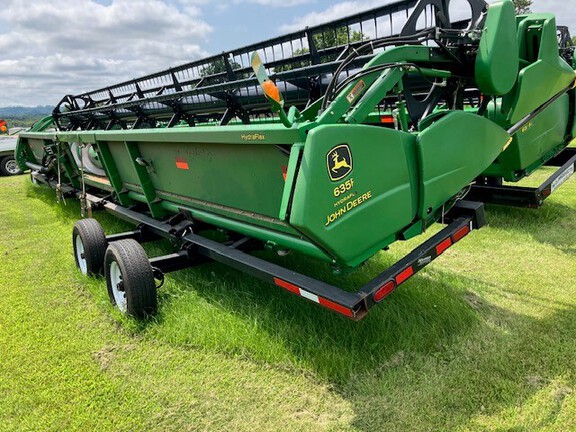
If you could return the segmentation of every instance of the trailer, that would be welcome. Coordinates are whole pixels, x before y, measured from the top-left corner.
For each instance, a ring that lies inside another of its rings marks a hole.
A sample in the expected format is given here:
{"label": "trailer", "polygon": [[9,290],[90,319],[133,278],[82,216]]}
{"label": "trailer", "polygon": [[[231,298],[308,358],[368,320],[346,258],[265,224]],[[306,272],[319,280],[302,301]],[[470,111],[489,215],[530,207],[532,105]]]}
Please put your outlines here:
{"label": "trailer", "polygon": [[[540,121],[556,125],[539,131],[540,146],[560,150],[574,127],[573,101],[576,72],[558,52],[554,15],[540,14],[516,18],[511,0],[488,4],[482,0],[469,0],[470,18],[458,22],[450,19],[450,0],[406,0],[105,88],[63,98],[50,116],[20,136],[16,158],[22,168],[31,170],[32,181],[53,187],[59,200],[78,197],[84,217],[103,209],[135,225],[134,231],[106,236],[101,226],[91,217],[76,222],[72,236],[77,267],[86,275],[105,275],[110,299],[123,312],[143,318],[158,310],[156,291],[166,273],[211,261],[221,262],[352,319],[359,319],[408,279],[486,221],[482,203],[466,199],[472,186],[481,176],[487,176],[507,151],[533,142],[517,134]],[[350,292],[259,258],[252,253],[260,249],[272,249],[282,256],[292,250],[324,262],[337,272],[352,271],[395,242],[417,237],[439,222],[446,227],[357,291]],[[148,259],[140,243],[168,237],[176,246],[173,254]],[[521,54],[528,49],[547,52],[545,60]],[[543,90],[540,82],[544,77],[554,84]]]}

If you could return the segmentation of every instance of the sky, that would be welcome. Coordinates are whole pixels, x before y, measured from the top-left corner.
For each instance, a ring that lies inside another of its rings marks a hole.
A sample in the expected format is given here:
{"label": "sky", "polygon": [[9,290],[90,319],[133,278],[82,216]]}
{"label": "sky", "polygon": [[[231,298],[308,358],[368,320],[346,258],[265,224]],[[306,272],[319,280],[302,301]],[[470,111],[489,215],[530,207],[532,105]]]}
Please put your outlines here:
{"label": "sky", "polygon": [[[0,19],[0,107],[15,106],[55,105],[65,94],[76,94],[147,74],[293,31],[389,3],[391,0],[119,0],[2,0]],[[534,0],[533,11],[556,13],[558,24],[570,26],[576,34],[576,10],[573,6],[573,0]],[[464,10],[465,0],[452,0],[454,10]]]}

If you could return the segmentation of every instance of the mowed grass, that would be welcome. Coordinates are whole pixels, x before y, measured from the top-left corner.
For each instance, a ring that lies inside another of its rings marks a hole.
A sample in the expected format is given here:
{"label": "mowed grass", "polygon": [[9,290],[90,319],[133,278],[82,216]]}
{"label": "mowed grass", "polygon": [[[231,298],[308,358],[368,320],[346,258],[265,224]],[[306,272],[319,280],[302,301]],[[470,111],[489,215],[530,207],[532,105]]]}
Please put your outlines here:
{"label": "mowed grass", "polygon": [[[31,185],[25,176],[0,180],[0,431],[41,430],[147,430],[282,431],[351,430],[356,431],[405,430],[576,430],[576,181],[572,179],[557,191],[539,211],[488,206],[489,226],[474,232],[397,290],[362,321],[354,323],[276,288],[216,263],[170,274],[160,293],[160,312],[153,321],[142,323],[123,317],[109,303],[103,279],[85,279],[75,269],[71,243],[71,230],[80,213],[76,202],[56,203],[53,191]],[[266,253],[267,258],[351,289],[371,278],[413,248],[422,237],[382,252],[359,271],[337,278],[322,264],[296,254],[283,259]],[[96,216],[110,234],[131,228],[108,215],[100,212]],[[151,257],[171,251],[169,243],[145,245]],[[534,185],[551,172],[547,168],[529,180]]]}

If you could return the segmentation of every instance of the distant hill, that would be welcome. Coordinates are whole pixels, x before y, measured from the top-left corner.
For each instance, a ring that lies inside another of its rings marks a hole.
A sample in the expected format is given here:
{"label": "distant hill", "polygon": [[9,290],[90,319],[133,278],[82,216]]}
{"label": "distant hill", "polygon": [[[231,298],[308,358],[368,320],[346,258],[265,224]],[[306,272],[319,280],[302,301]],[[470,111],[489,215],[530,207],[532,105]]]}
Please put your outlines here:
{"label": "distant hill", "polygon": [[0,107],[0,119],[4,119],[7,121],[10,128],[20,127],[23,128],[28,128],[37,121],[46,116],[52,114],[53,107],[48,105],[43,106],[29,107],[16,106],[8,107]]}
{"label": "distant hill", "polygon": [[0,107],[0,118],[6,118],[37,117],[42,117],[51,114],[54,107],[49,105],[44,106],[26,107],[20,106],[4,107]]}

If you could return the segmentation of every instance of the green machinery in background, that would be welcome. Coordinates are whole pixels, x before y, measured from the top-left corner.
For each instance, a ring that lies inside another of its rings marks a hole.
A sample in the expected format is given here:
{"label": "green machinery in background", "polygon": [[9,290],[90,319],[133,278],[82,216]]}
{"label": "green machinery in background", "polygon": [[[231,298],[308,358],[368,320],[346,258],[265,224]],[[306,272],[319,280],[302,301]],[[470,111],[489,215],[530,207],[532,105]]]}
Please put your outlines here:
{"label": "green machinery in background", "polygon": [[[91,92],[63,97],[51,116],[21,135],[16,155],[21,168],[31,170],[32,180],[53,186],[60,198],[79,196],[84,213],[103,208],[138,226],[135,231],[107,236],[95,219],[83,219],[74,227],[74,247],[77,265],[85,274],[105,273],[111,300],[122,310],[139,317],[156,311],[156,281],[169,272],[215,259],[357,320],[394,289],[483,222],[483,205],[462,199],[476,187],[503,187],[500,180],[517,181],[563,152],[571,140],[575,128],[573,49],[565,43],[561,52],[553,14],[516,15],[512,1],[504,0],[489,5],[482,0],[468,0],[471,15],[463,21],[450,21],[450,0],[411,0],[397,2],[325,24]],[[438,221],[448,226],[354,294],[250,255],[253,250],[269,248],[283,255],[290,249],[323,260],[339,270],[354,269],[396,241],[413,238]],[[169,237],[180,245],[175,254],[148,259],[139,243]],[[216,230],[226,233],[220,241],[202,234]],[[566,167],[557,176],[567,178]]]}

